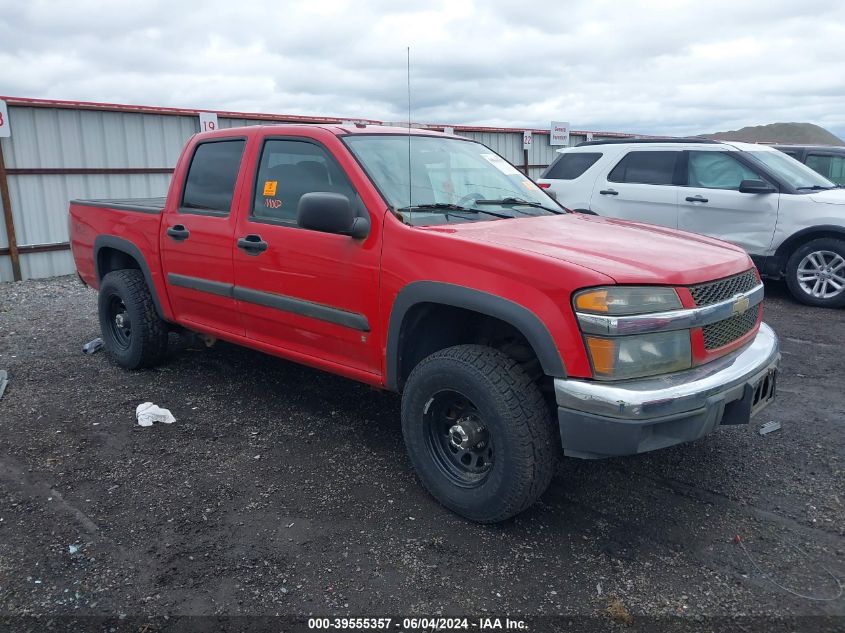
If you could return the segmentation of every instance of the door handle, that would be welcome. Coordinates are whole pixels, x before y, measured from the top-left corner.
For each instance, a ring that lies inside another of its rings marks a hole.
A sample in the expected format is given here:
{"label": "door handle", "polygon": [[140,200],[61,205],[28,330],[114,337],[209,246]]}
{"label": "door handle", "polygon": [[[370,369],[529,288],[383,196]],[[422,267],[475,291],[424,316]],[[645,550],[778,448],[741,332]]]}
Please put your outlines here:
{"label": "door handle", "polygon": [[603,189],[605,190],[601,190],[598,192],[602,195],[618,195],[618,191],[617,191],[613,189]]}
{"label": "door handle", "polygon": [[689,196],[685,198],[686,201],[691,202],[696,202],[707,203],[708,199],[700,195],[695,195],[697,196]]}
{"label": "door handle", "polygon": [[251,234],[240,238],[237,241],[237,247],[245,251],[248,255],[257,256],[262,252],[266,251],[268,247],[268,243],[262,240],[260,236],[255,234]]}
{"label": "door handle", "polygon": [[169,237],[176,241],[183,241],[188,238],[190,234],[187,228],[184,225],[178,224],[168,228],[166,232]]}

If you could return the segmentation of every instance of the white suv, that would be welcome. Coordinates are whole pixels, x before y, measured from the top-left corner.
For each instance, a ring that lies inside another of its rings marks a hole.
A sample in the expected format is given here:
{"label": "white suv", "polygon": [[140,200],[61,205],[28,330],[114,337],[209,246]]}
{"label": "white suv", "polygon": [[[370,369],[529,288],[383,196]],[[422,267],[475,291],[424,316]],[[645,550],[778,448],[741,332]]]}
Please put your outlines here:
{"label": "white suv", "polygon": [[703,234],[735,243],[748,251],[763,276],[784,277],[794,298],[811,305],[831,307],[845,306],[845,190],[798,161],[771,147],[737,142],[719,142],[700,139],[620,140],[590,141],[573,148],[565,148],[537,181],[564,206],[575,211],[651,223]]}

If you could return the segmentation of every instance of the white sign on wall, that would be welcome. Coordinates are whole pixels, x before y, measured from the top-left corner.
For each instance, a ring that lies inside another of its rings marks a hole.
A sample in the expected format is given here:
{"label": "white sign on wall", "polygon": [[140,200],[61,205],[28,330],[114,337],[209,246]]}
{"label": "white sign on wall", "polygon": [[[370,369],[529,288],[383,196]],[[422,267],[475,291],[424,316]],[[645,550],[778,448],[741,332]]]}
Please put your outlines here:
{"label": "white sign on wall", "polygon": [[594,140],[593,133],[591,132],[587,132],[586,135],[586,141],[592,141]]}
{"label": "white sign on wall", "polygon": [[218,123],[217,114],[212,112],[199,112],[200,128],[200,132],[208,132],[218,130]]}
{"label": "white sign on wall", "polygon": [[550,145],[555,146],[568,146],[570,141],[570,126],[569,122],[552,121],[550,128]]}
{"label": "white sign on wall", "polygon": [[532,145],[532,131],[523,131],[523,150],[530,150]]}
{"label": "white sign on wall", "polygon": [[5,101],[0,100],[0,137],[11,137],[11,130],[9,121],[7,105]]}
{"label": "white sign on wall", "polygon": [[444,127],[444,132],[445,134],[454,135],[455,133],[454,131],[454,127],[453,127],[448,126]]}

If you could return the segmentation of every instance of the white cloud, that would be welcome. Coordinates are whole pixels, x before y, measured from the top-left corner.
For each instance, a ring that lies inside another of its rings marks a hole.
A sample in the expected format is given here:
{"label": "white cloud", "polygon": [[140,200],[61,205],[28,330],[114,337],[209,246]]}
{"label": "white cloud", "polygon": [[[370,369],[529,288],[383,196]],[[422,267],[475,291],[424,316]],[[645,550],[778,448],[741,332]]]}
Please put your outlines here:
{"label": "white cloud", "polygon": [[570,120],[576,128],[679,134],[727,129],[776,121],[811,121],[841,133],[845,130],[845,75],[842,71],[841,43],[845,40],[845,6],[841,2],[784,0],[687,2],[669,1],[612,2],[607,0],[560,3],[517,3],[507,0],[393,2],[386,0],[275,2],[206,0],[203,4],[155,1],[140,3],[88,0],[73,2],[0,0],[0,93],[7,95],[399,120],[406,116],[405,47],[411,45],[414,118],[418,121],[543,127],[552,119]]}

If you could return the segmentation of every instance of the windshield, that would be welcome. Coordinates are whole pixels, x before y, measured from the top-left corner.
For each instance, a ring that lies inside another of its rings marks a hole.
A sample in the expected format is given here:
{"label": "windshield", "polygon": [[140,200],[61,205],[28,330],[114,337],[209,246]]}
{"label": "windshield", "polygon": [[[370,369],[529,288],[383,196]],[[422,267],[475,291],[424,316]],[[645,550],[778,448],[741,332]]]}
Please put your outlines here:
{"label": "windshield", "polygon": [[746,153],[765,166],[784,181],[796,189],[807,191],[835,188],[836,185],[802,163],[782,152],[776,151],[750,151]]}
{"label": "windshield", "polygon": [[561,213],[565,211],[535,184],[502,158],[480,143],[455,139],[414,135],[392,135],[350,135],[343,139],[392,208],[409,224],[422,225],[482,221]]}

